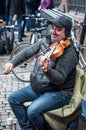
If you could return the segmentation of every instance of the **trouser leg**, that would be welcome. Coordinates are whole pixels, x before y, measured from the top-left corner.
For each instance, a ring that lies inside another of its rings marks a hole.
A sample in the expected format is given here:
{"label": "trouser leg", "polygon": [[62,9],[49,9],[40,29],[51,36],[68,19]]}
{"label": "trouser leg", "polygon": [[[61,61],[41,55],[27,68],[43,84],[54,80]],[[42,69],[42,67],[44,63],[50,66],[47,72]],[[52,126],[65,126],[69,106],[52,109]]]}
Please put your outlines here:
{"label": "trouser leg", "polygon": [[22,20],[23,20],[22,16],[18,16],[17,20],[18,28],[18,39],[22,39]]}
{"label": "trouser leg", "polygon": [[27,101],[31,101],[35,99],[36,97],[37,99],[37,94],[31,89],[33,88],[26,86],[28,87],[25,87],[12,93],[9,97],[8,100],[13,112],[18,120],[21,128],[23,130],[29,130],[27,129],[31,130],[35,130],[35,129],[32,124],[31,122],[28,118],[27,113],[27,109],[23,106],[23,102]]}
{"label": "trouser leg", "polygon": [[37,126],[35,127],[39,130],[43,130],[47,129],[45,127],[46,125],[45,120],[43,114],[44,113],[51,110],[60,108],[69,103],[71,96],[65,94],[61,92],[47,92],[41,95],[32,102],[32,104],[28,107],[27,111],[28,117],[34,126]]}

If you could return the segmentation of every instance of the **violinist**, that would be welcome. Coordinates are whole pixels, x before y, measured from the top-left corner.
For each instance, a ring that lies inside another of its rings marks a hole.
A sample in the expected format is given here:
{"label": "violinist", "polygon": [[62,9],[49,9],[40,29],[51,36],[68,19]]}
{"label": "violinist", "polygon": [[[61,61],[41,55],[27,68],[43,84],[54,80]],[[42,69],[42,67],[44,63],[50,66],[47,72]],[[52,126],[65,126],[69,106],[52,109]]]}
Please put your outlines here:
{"label": "violinist", "polygon": [[[73,44],[72,40],[70,40],[72,24],[71,20],[66,17],[62,16],[53,20],[49,21],[49,24],[51,24],[50,37],[44,38],[36,43],[36,44],[32,45],[30,49],[29,48],[25,49],[20,52],[8,63],[6,63],[5,68],[5,73],[9,73],[18,65],[35,54],[37,53],[38,54],[34,69],[30,76],[30,85],[24,87],[16,91],[11,93],[9,96],[8,101],[12,110],[16,117],[20,125],[21,129],[22,130],[47,130],[47,126],[43,114],[44,113],[51,110],[60,108],[69,103],[69,102],[71,98],[75,82],[76,68],[77,62],[78,64],[78,59],[76,51],[73,45]],[[22,104],[26,101],[32,101],[31,105],[29,107],[25,108]],[[76,124],[73,123],[73,126],[71,123],[71,130],[76,130]]]}

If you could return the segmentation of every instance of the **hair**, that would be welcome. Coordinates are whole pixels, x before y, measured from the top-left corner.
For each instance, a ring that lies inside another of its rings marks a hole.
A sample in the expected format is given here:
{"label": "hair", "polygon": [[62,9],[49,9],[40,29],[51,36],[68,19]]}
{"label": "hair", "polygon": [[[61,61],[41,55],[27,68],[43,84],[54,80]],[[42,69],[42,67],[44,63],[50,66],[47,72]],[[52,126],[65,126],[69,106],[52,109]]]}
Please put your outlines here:
{"label": "hair", "polygon": [[71,36],[71,32],[68,32],[65,27],[65,33],[66,37],[70,37]]}

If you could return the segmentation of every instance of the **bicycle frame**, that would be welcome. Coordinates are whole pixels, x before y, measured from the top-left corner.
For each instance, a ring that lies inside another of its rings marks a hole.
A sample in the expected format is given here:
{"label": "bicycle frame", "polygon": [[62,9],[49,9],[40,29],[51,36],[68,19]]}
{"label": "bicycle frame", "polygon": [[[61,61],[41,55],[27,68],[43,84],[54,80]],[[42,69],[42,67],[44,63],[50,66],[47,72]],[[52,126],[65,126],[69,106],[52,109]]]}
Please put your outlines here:
{"label": "bicycle frame", "polygon": [[80,44],[83,45],[85,37],[86,31],[86,12],[85,14],[83,22],[82,29],[82,30],[80,38]]}

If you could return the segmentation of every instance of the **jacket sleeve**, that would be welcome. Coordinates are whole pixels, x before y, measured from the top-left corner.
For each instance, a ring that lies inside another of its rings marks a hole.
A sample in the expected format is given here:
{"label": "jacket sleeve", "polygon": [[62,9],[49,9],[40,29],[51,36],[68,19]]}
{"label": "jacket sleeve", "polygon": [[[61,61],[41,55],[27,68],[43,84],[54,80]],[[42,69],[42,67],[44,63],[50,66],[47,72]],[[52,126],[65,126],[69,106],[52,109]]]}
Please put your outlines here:
{"label": "jacket sleeve", "polygon": [[39,50],[40,48],[40,44],[38,43],[36,44],[35,44],[30,47],[24,49],[17,54],[11,59],[10,64],[11,62],[14,66],[18,66],[17,65],[22,63],[32,56],[36,54]]}
{"label": "jacket sleeve", "polygon": [[53,83],[57,85],[60,85],[65,82],[66,79],[70,73],[76,66],[78,62],[78,58],[76,52],[75,53],[75,49],[72,48],[72,50],[70,46],[70,48],[66,50],[64,54],[60,57],[59,58],[57,61],[56,67],[53,69],[54,68],[49,69],[49,71],[45,73],[49,80]]}

